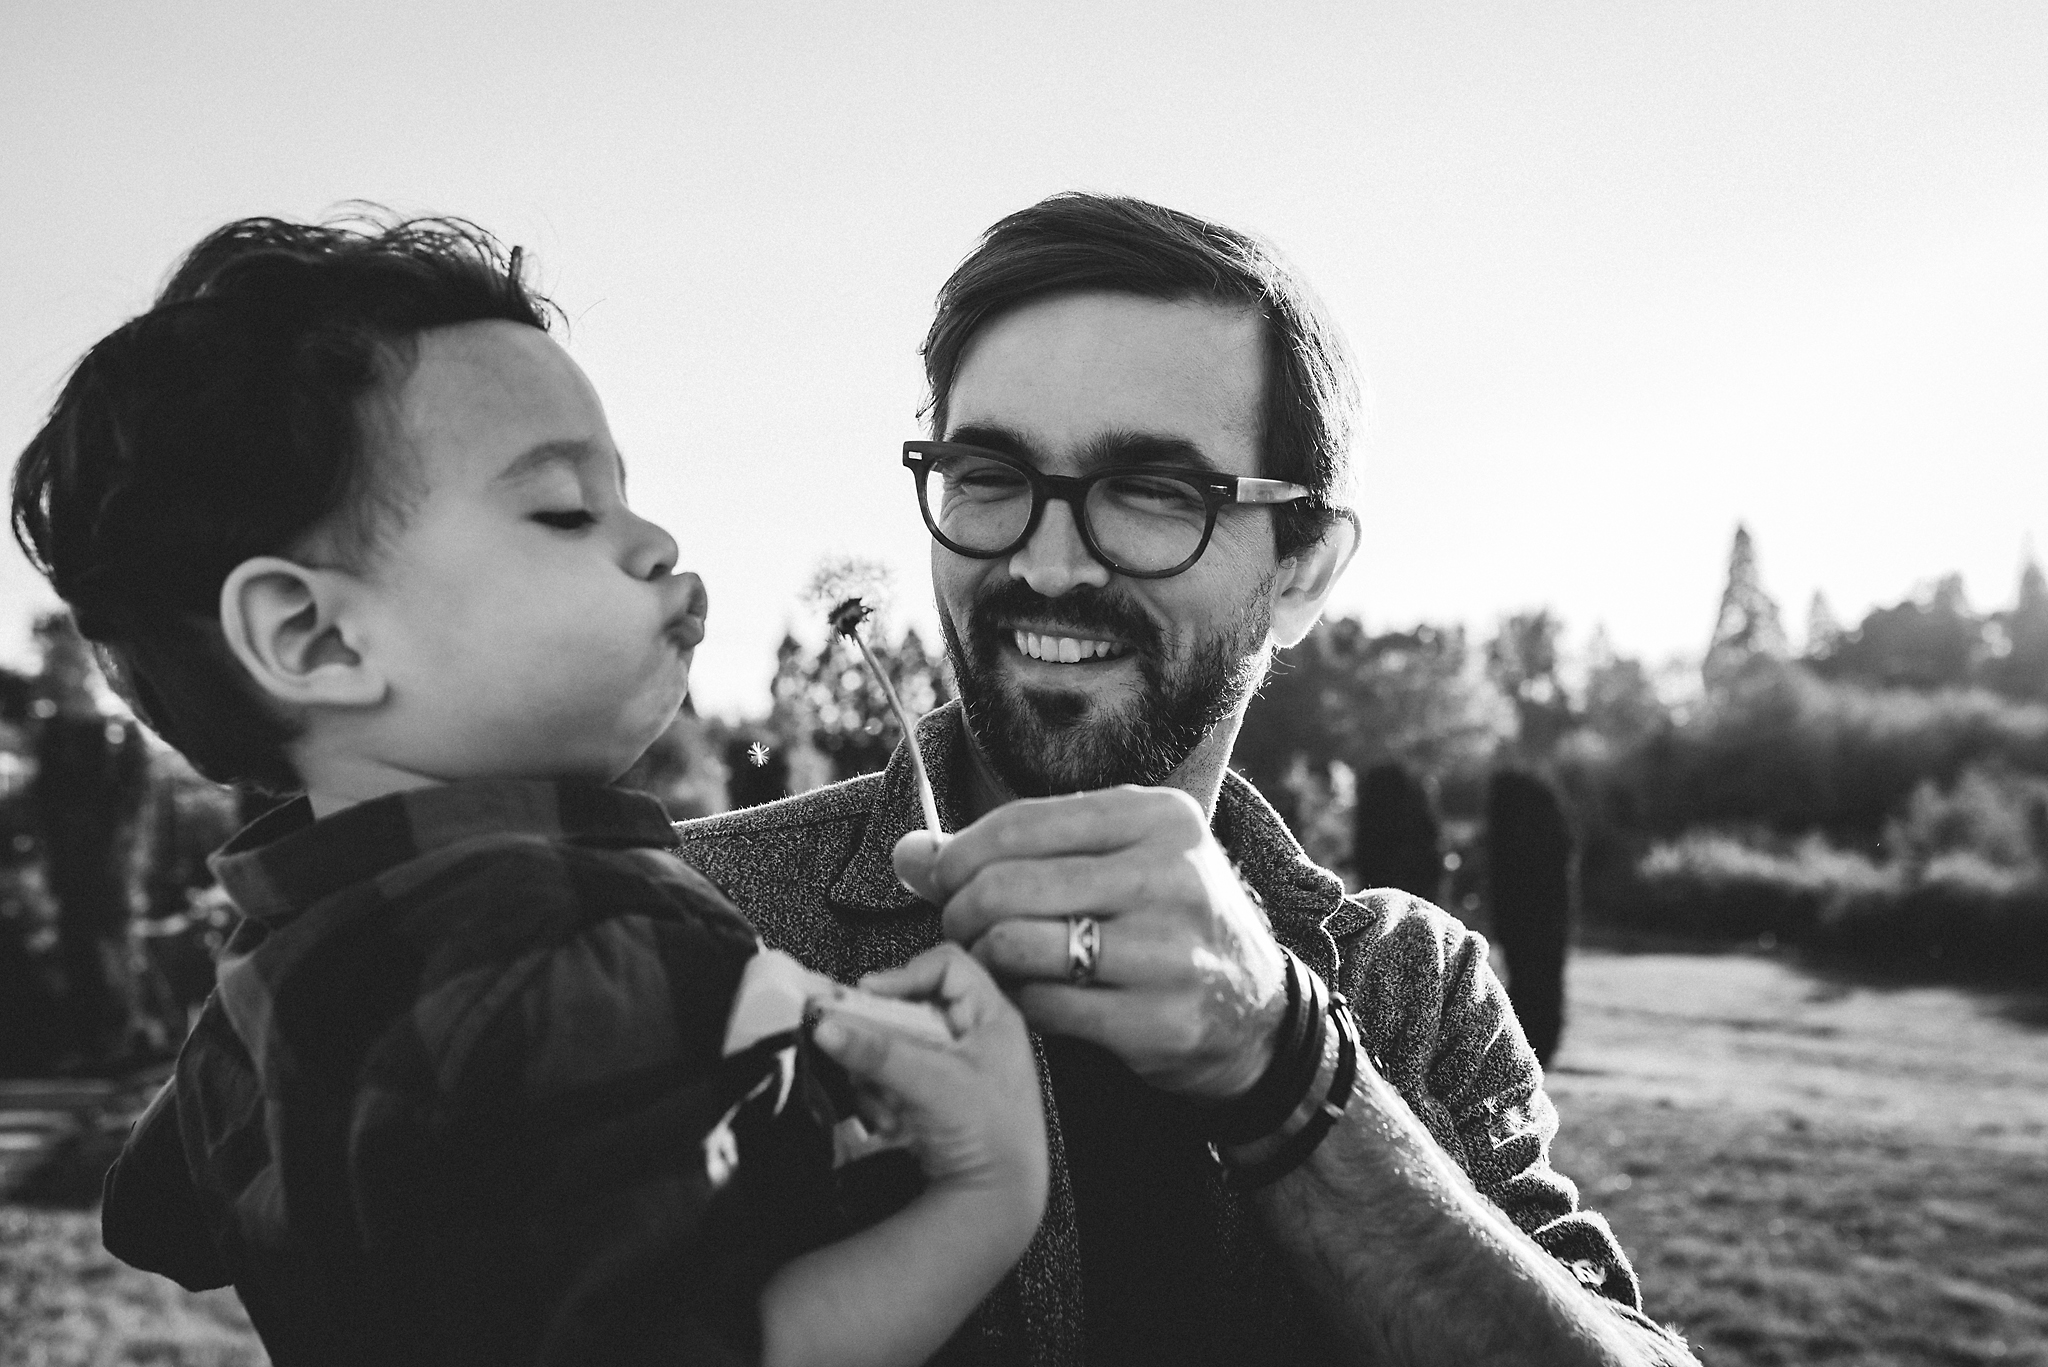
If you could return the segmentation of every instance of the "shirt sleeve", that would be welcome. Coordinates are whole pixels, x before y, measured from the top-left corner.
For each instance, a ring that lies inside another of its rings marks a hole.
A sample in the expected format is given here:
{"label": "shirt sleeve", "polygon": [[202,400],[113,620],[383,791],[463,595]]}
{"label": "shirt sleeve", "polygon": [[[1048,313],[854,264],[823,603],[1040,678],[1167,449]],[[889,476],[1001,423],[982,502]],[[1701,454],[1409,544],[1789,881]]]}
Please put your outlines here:
{"label": "shirt sleeve", "polygon": [[1558,1127],[1558,1114],[1543,1088],[1540,1066],[1488,961],[1485,939],[1418,898],[1400,904],[1377,892],[1380,929],[1344,944],[1342,977],[1381,1068],[1440,1144],[1458,1161],[1479,1191],[1575,1277],[1625,1318],[1668,1338],[1668,1332],[1643,1314],[1638,1277],[1603,1216],[1580,1207],[1577,1186],[1551,1166],[1548,1149]]}
{"label": "shirt sleeve", "polygon": [[113,1255],[129,1265],[170,1278],[192,1292],[227,1286],[230,1278],[211,1237],[210,1226],[189,1173],[181,1140],[176,1082],[167,1082],[140,1117],[103,1181],[101,1223],[103,1244]]}

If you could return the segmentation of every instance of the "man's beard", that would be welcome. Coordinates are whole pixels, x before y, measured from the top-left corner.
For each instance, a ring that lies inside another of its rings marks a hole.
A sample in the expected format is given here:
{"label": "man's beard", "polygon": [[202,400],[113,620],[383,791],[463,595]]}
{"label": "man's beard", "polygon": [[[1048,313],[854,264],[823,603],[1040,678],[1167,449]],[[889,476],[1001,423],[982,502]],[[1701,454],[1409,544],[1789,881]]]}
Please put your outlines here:
{"label": "man's beard", "polygon": [[[1263,676],[1271,607],[1263,582],[1221,631],[1193,643],[1183,660],[1169,661],[1161,630],[1138,607],[1089,587],[1048,599],[1018,579],[1006,579],[970,604],[964,642],[950,614],[941,612],[941,622],[971,738],[1007,788],[1019,797],[1036,797],[1127,784],[1155,786],[1165,782],[1221,722],[1235,714]],[[1117,706],[1100,708],[1086,695],[1068,690],[1024,688],[1002,676],[1002,651],[1015,638],[1008,621],[1030,621],[1037,630],[1122,642],[1134,658],[1140,682],[1138,695]]]}

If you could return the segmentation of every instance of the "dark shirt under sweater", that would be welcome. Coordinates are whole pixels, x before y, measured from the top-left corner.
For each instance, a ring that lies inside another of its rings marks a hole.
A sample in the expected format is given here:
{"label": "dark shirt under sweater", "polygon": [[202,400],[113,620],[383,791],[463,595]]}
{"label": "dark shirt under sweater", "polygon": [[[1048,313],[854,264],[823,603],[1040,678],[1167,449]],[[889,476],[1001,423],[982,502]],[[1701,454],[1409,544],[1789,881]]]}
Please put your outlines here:
{"label": "dark shirt under sweater", "polygon": [[420,789],[362,804],[315,823],[302,802],[256,822],[213,861],[245,920],[170,1082],[138,1126],[107,1181],[102,1234],[117,1257],[197,1289],[233,1284],[276,1364],[743,1362],[758,1355],[758,1289],[777,1265],[848,1230],[832,1168],[830,1119],[801,1050],[721,1055],[730,1002],[757,937],[730,903],[680,858],[659,802],[590,784],[486,782]]}
{"label": "dark shirt under sweater", "polygon": [[1065,1138],[1082,1266],[1087,1361],[1094,1363],[1238,1364],[1263,1360],[1267,1346],[1240,1341],[1245,1326],[1258,1323],[1271,1308],[1241,1304],[1245,1289],[1232,1285],[1216,1254],[1213,1223],[1204,1211],[1214,1167],[1185,1103],[1144,1083],[1110,1052],[1085,1041],[1051,1036],[1042,1041],[1050,1082]]}

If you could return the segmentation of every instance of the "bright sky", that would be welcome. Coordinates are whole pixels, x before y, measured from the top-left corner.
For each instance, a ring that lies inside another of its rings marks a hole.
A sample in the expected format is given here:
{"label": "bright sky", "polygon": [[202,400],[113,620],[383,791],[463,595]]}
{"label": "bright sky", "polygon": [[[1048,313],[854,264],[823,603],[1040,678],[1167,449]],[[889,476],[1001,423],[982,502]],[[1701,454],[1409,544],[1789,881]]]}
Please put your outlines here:
{"label": "bright sky", "polygon": [[[700,708],[761,710],[773,651],[821,554],[858,553],[895,566],[902,612],[927,618],[926,539],[895,449],[917,431],[919,342],[935,290],[981,228],[1046,193],[1072,187],[1131,192],[1270,235],[1320,288],[1359,354],[1373,399],[1365,456],[1367,546],[1334,603],[1378,628],[1459,619],[1484,631],[1500,613],[1540,603],[1651,658],[1704,649],[1735,522],[1746,519],[1796,637],[1817,587],[1846,621],[1956,569],[1980,608],[2009,601],[2027,537],[2048,536],[2048,7],[2031,0],[1464,3],[602,4],[364,0],[323,7],[220,0],[0,2],[0,299],[0,443],[18,452],[80,350],[143,306],[177,254],[236,215],[318,216],[350,198],[468,216],[530,250],[573,324],[567,342],[606,400],[643,511],[670,526],[712,590],[711,636],[697,656]],[[10,545],[0,555],[0,656],[25,656],[28,615],[53,600]]]}

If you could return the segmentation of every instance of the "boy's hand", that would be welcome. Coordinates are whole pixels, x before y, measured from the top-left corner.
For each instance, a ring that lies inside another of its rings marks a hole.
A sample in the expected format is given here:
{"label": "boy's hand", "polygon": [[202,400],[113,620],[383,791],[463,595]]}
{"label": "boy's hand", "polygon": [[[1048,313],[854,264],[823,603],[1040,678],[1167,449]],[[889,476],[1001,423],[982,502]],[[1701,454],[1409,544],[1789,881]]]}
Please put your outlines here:
{"label": "boy's hand", "polygon": [[1034,1225],[1043,1205],[1047,1183],[1045,1126],[1039,1083],[1023,1020],[978,963],[956,945],[937,946],[899,968],[864,978],[858,986],[881,996],[927,1000],[942,1010],[955,1037],[950,1044],[929,1044],[834,1010],[826,1003],[813,1037],[881,1105],[886,1125],[904,1134],[932,1185],[1006,1191],[1027,1205]]}

